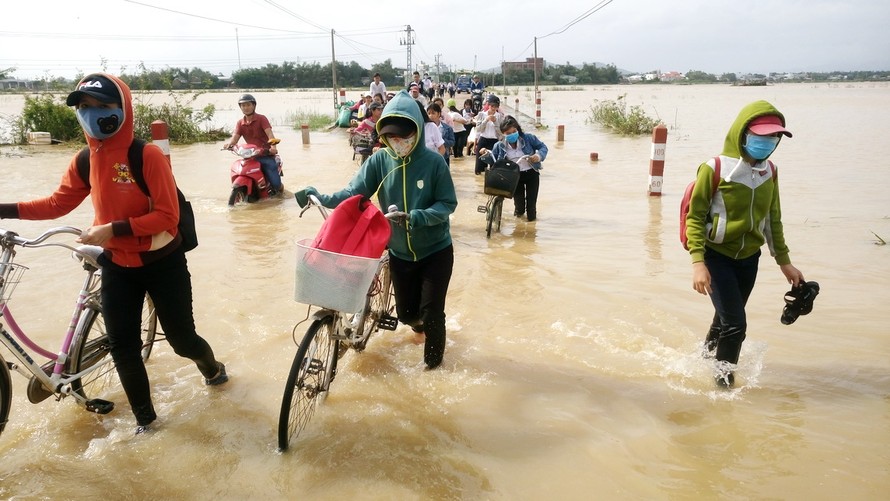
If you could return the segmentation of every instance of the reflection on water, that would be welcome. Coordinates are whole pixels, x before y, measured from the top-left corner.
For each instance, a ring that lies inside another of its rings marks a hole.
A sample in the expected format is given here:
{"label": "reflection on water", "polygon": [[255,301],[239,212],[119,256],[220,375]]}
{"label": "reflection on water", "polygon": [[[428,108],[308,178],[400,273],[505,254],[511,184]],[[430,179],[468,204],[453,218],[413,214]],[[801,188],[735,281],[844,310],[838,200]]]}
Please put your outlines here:
{"label": "reflection on water", "polygon": [[[373,336],[365,352],[345,355],[330,395],[293,449],[282,455],[274,447],[281,392],[307,310],[293,301],[295,241],[314,236],[322,222],[317,213],[300,214],[292,198],[228,208],[230,155],[211,143],[172,148],[176,179],[195,207],[200,246],[189,254],[198,327],[227,366],[232,380],[223,388],[206,388],[194,367],[160,344],[148,364],[159,421],[152,435],[134,438],[132,416],[120,390],[109,395],[118,408],[106,417],[87,414],[68,401],[30,405],[24,396],[25,380],[16,376],[11,419],[0,440],[0,497],[82,498],[105,490],[122,499],[283,499],[298,496],[403,499],[591,499],[653,499],[750,498],[882,499],[890,489],[885,448],[890,403],[886,330],[890,297],[887,246],[874,245],[874,234],[890,236],[882,169],[850,168],[873,164],[886,140],[878,126],[890,108],[888,84],[825,85],[798,84],[751,88],[720,86],[621,86],[545,93],[543,119],[551,127],[536,132],[551,149],[542,174],[538,220],[533,224],[512,217],[512,201],[507,201],[501,231],[486,239],[481,177],[473,175],[471,158],[451,164],[459,202],[452,220],[456,262],[447,303],[448,345],[441,369],[422,371],[422,351],[406,328]],[[749,337],[742,351],[737,390],[719,392],[712,384],[713,364],[699,354],[712,311],[708,299],[691,291],[689,258],[678,241],[678,203],[698,164],[721,150],[725,132],[741,105],[765,97],[785,113],[793,136],[773,156],[780,170],[784,227],[795,264],[823,288],[812,314],[787,327],[778,322],[787,285],[769,256],[762,259],[758,284],[749,302]],[[330,107],[330,92],[262,93],[262,109],[271,115],[285,165],[288,191],[310,184],[327,193],[344,187],[357,169],[343,131],[313,132],[309,146],[284,121],[293,110]],[[669,128],[663,197],[646,196],[651,138],[617,137],[585,123],[586,104],[626,93],[629,103],[674,119]],[[64,255],[37,256],[13,302],[18,320],[42,342],[54,341],[58,320],[69,313],[67,288],[55,286],[73,275]],[[0,148],[0,202],[46,196],[77,148],[55,147]],[[88,203],[58,222],[1,221],[0,225],[30,235],[57,224],[89,225],[91,210]],[[222,123],[234,123],[237,111],[231,94],[201,94],[202,105],[215,101]],[[530,91],[512,88],[505,102],[530,103]],[[14,99],[1,96],[0,113],[17,113]],[[126,483],[97,471],[119,471],[132,481]],[[556,143],[556,124],[565,125],[565,142]],[[83,483],[66,492],[70,477]]]}

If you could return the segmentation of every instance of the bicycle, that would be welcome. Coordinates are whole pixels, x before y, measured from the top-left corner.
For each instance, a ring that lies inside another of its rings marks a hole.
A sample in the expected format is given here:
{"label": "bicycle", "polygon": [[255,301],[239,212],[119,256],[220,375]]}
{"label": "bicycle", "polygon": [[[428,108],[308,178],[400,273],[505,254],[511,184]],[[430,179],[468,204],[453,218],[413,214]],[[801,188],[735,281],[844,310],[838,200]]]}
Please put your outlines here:
{"label": "bicycle", "polygon": [[[507,160],[502,160],[497,162],[492,166],[486,169],[484,179],[484,193],[489,195],[486,205],[477,205],[477,211],[486,214],[486,237],[490,239],[493,227],[496,233],[500,231],[504,198],[512,198],[519,181],[519,171],[518,162],[527,159],[527,154],[514,162]],[[486,152],[481,160],[491,159],[490,152]]]}
{"label": "bicycle", "polygon": [[[379,330],[395,330],[399,321],[393,316],[395,305],[390,273],[388,250],[379,259],[351,256],[324,251],[310,247],[311,240],[298,241],[296,301],[321,308],[312,315],[312,321],[297,349],[285,386],[279,419],[278,436],[279,451],[287,450],[291,441],[297,438],[314,414],[317,405],[324,400],[336,375],[338,361],[350,347],[357,352],[363,351],[371,334]],[[327,218],[328,213],[315,196],[309,195],[309,202],[300,213],[300,217],[313,206],[318,208],[323,218]],[[387,217],[397,220],[403,213],[390,212]],[[312,270],[328,270],[320,274]]]}
{"label": "bicycle", "polygon": [[[61,234],[81,235],[81,230],[68,226],[52,228],[33,239],[23,238],[13,231],[0,229],[0,343],[12,353],[13,361],[6,361],[0,353],[0,434],[4,430],[11,408],[12,387],[11,372],[17,372],[29,379],[27,395],[30,402],[36,404],[54,395],[57,401],[70,396],[87,411],[105,415],[113,410],[114,402],[94,397],[102,394],[113,382],[114,364],[109,352],[110,348],[100,304],[101,268],[96,260],[103,251],[101,247],[86,245],[76,247],[56,242],[45,242],[52,237]],[[27,267],[14,262],[16,247],[25,248],[58,247],[70,250],[87,274],[75,301],[74,310],[58,351],[54,353],[33,342],[19,326],[9,308],[9,302]],[[147,294],[142,317],[143,360],[148,360],[157,334],[157,316],[151,299]],[[44,358],[50,360],[41,365],[34,358]]]}

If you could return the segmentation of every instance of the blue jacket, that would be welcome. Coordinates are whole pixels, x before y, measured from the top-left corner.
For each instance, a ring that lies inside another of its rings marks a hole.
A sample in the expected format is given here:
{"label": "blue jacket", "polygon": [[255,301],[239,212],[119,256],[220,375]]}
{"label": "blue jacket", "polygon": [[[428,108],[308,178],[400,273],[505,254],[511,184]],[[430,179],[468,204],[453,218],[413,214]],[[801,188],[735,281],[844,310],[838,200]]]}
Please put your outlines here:
{"label": "blue jacket", "polygon": [[387,117],[398,116],[408,118],[415,124],[417,132],[415,146],[407,157],[399,158],[391,148],[385,145],[364,162],[356,175],[345,189],[329,195],[317,195],[325,207],[335,207],[344,200],[356,194],[361,194],[369,198],[376,193],[380,207],[385,211],[392,205],[409,214],[407,227],[393,223],[389,247],[391,254],[403,260],[416,261],[422,259],[451,245],[449,216],[453,213],[457,205],[456,193],[449,169],[442,155],[426,148],[423,133],[423,121],[418,103],[403,89],[387,103],[377,124],[378,133]]}
{"label": "blue jacket", "polygon": [[[520,133],[518,141],[518,145],[521,149],[524,155],[531,155],[537,153],[540,158],[541,162],[528,162],[536,170],[544,169],[542,163],[545,159],[548,152],[548,147],[533,134]],[[500,160],[506,157],[506,148],[508,147],[506,139],[502,139],[495,144],[492,149],[490,155],[482,156],[481,160],[491,165]]]}

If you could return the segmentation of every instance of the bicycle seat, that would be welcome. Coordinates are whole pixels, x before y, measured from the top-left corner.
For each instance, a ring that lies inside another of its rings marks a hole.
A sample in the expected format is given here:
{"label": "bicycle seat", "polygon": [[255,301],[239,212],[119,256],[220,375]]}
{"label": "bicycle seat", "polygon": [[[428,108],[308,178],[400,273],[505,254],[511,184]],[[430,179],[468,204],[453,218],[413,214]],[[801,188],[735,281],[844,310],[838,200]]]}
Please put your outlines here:
{"label": "bicycle seat", "polygon": [[99,266],[97,259],[104,251],[103,247],[90,245],[82,245],[77,247],[75,252],[71,253],[75,258],[82,263],[86,262],[87,263],[98,268]]}

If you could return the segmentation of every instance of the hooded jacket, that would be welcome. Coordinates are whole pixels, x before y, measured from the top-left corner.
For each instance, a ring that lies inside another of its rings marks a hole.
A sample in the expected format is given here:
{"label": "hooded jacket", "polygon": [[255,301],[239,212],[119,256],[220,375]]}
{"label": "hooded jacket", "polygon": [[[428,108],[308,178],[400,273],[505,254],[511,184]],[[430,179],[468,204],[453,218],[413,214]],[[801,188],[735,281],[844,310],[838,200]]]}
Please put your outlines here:
{"label": "hooded jacket", "polygon": [[405,158],[399,158],[391,147],[386,145],[366,160],[345,189],[330,195],[319,195],[319,200],[327,207],[335,207],[344,200],[358,193],[369,198],[376,192],[380,207],[385,211],[392,205],[409,214],[407,227],[393,223],[389,247],[391,253],[398,258],[410,261],[420,260],[451,245],[449,216],[453,213],[457,205],[456,193],[449,169],[442,155],[425,147],[424,124],[417,102],[403,89],[387,103],[377,124],[378,134],[387,117],[397,116],[410,119],[416,129],[416,141],[413,149]]}
{"label": "hooded jacket", "polygon": [[58,188],[48,197],[18,204],[6,204],[0,210],[5,216],[31,220],[55,219],[75,210],[87,196],[91,195],[94,211],[93,226],[111,223],[114,236],[104,244],[105,254],[113,263],[126,267],[137,267],[156,260],[173,251],[182,239],[178,235],[179,208],[175,182],[170,164],[162,150],[156,145],[146,144],[143,150],[143,173],[151,199],[142,192],[129,169],[128,150],[134,138],[134,121],[131,91],[123,81],[112,75],[100,73],[117,86],[125,116],[121,127],[111,136],[104,140],[95,139],[85,134],[90,151],[90,186],[86,185],[79,176],[76,165],[76,154],[71,160]]}
{"label": "hooded jacket", "polygon": [[768,244],[770,253],[780,265],[790,263],[789,251],[785,243],[783,233],[777,172],[766,159],[750,163],[742,156],[742,145],[749,123],[760,116],[769,115],[779,116],[784,127],[785,118],[776,108],[766,101],[757,101],[746,106],[741,110],[727,134],[720,157],[721,167],[721,177],[715,193],[713,189],[713,177],[716,163],[713,159],[699,166],[686,220],[689,252],[693,263],[703,261],[706,246],[730,258],[741,259],[754,255],[764,243]]}

